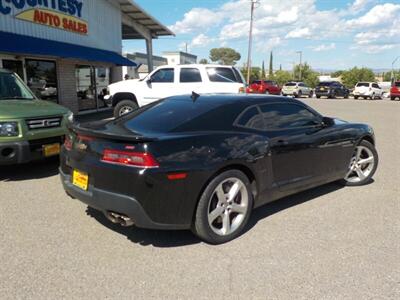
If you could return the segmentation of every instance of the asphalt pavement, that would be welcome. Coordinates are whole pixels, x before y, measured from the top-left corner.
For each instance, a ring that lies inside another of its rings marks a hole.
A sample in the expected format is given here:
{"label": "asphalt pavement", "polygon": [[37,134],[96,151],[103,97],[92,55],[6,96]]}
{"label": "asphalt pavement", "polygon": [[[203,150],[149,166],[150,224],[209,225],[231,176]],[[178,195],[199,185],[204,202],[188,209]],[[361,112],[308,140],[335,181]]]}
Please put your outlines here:
{"label": "asphalt pavement", "polygon": [[400,101],[330,100],[304,99],[304,101],[325,115],[338,117],[349,121],[370,123],[375,129],[380,163],[373,183],[362,187],[345,188],[333,183],[285,198],[257,209],[253,213],[246,233],[237,239],[224,245],[212,246],[201,242],[188,231],[155,231],[132,228],[124,228],[111,224],[99,213],[64,194],[58,175],[56,159],[20,166],[0,167],[0,299],[100,299],[109,298],[132,299],[176,299],[187,298],[206,299],[400,299]]}

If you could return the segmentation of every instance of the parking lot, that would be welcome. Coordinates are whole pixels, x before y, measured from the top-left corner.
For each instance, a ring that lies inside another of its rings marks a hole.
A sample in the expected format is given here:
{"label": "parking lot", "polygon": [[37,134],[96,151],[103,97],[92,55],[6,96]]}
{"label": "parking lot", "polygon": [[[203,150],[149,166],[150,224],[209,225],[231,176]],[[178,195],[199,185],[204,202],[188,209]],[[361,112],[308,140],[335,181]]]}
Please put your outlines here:
{"label": "parking lot", "polygon": [[274,202],[254,211],[245,234],[233,241],[219,246],[212,246],[201,242],[188,231],[155,231],[132,228],[123,228],[109,223],[103,215],[66,196],[58,179],[57,160],[0,168],[0,294],[2,299],[39,298],[47,299],[62,298],[201,298],[322,299],[352,299],[359,298],[400,299],[400,157],[400,102],[385,100],[376,101],[344,99],[329,100],[302,99],[307,103],[325,115],[352,121],[369,123],[375,128],[380,164],[373,183],[362,187],[345,188],[333,183]]}

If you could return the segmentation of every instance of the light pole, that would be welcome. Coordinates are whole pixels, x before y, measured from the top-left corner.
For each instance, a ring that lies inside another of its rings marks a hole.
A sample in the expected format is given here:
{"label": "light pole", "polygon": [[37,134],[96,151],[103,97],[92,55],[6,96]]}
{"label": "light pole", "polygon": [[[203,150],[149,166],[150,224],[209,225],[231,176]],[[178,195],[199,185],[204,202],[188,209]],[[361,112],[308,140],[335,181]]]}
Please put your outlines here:
{"label": "light pole", "polygon": [[251,10],[250,21],[249,40],[248,50],[247,69],[247,83],[250,84],[250,80],[251,64],[251,60],[252,42],[252,36],[253,26],[254,12],[255,4],[260,2],[258,1],[260,0],[251,0]]}
{"label": "light pole", "polygon": [[400,57],[399,55],[398,57],[396,57],[392,63],[391,68],[391,83],[393,86],[394,80],[394,65],[396,62]]}
{"label": "light pole", "polygon": [[302,79],[302,51],[296,51],[297,54],[298,52],[300,61],[299,66],[299,81],[303,80]]}

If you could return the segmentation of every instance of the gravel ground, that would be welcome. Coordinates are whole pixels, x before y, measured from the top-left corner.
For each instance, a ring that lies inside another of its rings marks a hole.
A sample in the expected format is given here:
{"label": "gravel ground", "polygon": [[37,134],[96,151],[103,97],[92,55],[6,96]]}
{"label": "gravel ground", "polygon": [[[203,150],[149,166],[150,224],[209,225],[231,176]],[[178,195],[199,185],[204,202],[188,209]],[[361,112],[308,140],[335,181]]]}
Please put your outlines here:
{"label": "gravel ground", "polygon": [[154,231],[132,228],[123,228],[110,224],[101,214],[66,196],[63,191],[57,173],[57,161],[53,160],[14,167],[0,167],[0,299],[109,298],[156,298],[160,299],[193,298],[316,299],[400,299],[400,187],[400,158],[400,102],[381,101],[329,100],[303,99],[309,104],[324,114],[352,121],[366,122],[373,125],[377,138],[377,146],[380,156],[380,164],[373,183],[363,187],[343,188],[335,184],[330,184],[277,201],[254,211],[246,233],[232,242],[218,246],[211,246],[201,242],[187,231]]}

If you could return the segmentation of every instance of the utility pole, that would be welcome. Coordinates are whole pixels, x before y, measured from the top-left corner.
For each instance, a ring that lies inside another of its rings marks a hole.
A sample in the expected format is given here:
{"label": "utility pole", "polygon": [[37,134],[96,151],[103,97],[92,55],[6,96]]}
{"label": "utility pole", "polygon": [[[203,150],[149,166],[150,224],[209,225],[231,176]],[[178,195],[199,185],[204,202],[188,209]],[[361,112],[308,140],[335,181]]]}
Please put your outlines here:
{"label": "utility pole", "polygon": [[188,44],[189,43],[185,42],[185,53],[188,53]]}
{"label": "utility pole", "polygon": [[299,81],[303,80],[302,79],[302,51],[296,51],[296,54],[297,52],[300,56],[299,72]]}
{"label": "utility pole", "polygon": [[398,57],[396,57],[392,63],[391,68],[391,83],[393,86],[394,80],[394,65],[396,62],[400,57],[399,55]]}
{"label": "utility pole", "polygon": [[250,21],[249,40],[248,50],[247,69],[247,83],[250,84],[251,62],[252,63],[251,59],[252,43],[252,38],[253,24],[254,12],[255,4],[260,2],[258,1],[260,0],[251,0],[251,10]]}

